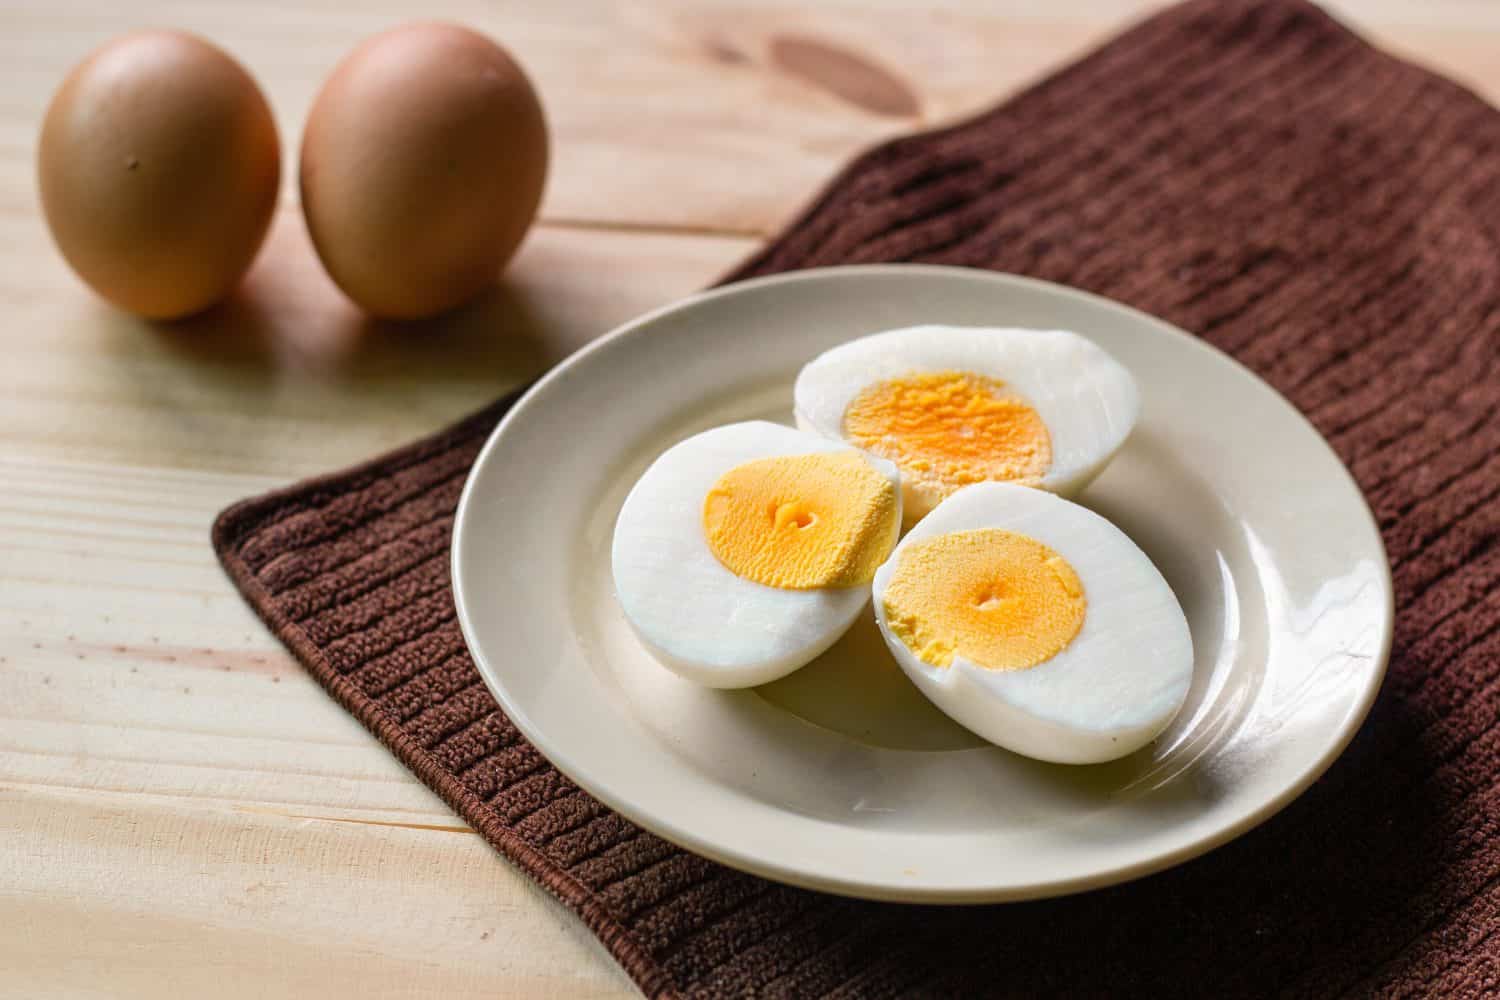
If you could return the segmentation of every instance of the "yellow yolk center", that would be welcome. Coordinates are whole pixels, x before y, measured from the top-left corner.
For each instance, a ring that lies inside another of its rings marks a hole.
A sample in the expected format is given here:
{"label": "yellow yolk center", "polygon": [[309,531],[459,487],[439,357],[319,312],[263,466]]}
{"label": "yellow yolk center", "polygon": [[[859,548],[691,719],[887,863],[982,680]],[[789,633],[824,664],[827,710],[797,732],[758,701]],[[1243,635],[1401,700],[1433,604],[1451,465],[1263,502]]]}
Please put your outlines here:
{"label": "yellow yolk center", "polygon": [[904,476],[941,498],[966,485],[986,481],[1007,481],[1036,486],[1052,463],[1050,432],[1036,411],[1023,400],[1004,393],[1002,382],[970,373],[951,371],[911,375],[870,385],[853,400],[844,414],[844,432],[848,440],[865,450],[895,462]]}
{"label": "yellow yolk center", "polygon": [[722,564],[739,576],[769,586],[786,589],[848,587],[869,583],[894,546],[898,528],[897,493],[891,482],[858,453],[848,451],[767,458],[749,462],[726,472],[706,495],[703,511],[704,530],[711,551]]}
{"label": "yellow yolk center", "polygon": [[999,529],[980,529],[937,536],[912,543],[903,550],[883,597],[888,628],[924,662],[947,668],[956,655],[982,667],[998,670],[1022,670],[1041,664],[1065,649],[1082,629],[1087,603],[1080,579],[1069,563],[1052,549],[1031,537]]}

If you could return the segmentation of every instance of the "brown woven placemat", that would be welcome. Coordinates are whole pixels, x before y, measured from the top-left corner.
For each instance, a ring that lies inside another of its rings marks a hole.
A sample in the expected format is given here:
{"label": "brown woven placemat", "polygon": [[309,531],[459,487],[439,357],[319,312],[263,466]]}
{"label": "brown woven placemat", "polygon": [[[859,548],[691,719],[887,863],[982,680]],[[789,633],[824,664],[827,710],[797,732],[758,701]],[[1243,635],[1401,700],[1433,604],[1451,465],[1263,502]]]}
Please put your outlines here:
{"label": "brown woven placemat", "polygon": [[1500,979],[1500,545],[1500,115],[1457,86],[1377,52],[1306,3],[1198,1],[1156,17],[997,109],[950,129],[891,142],[858,159],[740,275],[856,261],[924,260],[995,268],[1081,285],[1164,317],[1243,359],[1308,414],[1352,469],[1377,514],[1394,568],[1399,615],[1388,683],[1371,717],[1343,759],[1298,802],[1251,834],[1194,862],[1133,884],[1066,899],[982,908],[907,907],[851,901],[778,886],[702,860],[636,828],[569,783],[517,734],[486,691],[464,650],[449,592],[448,533],[464,475],[505,401],[435,436],[360,467],[236,505],[215,524],[214,545],[244,596],[328,690],[495,846],[578,913],[647,994],[658,996],[1263,995],[1483,995]]}

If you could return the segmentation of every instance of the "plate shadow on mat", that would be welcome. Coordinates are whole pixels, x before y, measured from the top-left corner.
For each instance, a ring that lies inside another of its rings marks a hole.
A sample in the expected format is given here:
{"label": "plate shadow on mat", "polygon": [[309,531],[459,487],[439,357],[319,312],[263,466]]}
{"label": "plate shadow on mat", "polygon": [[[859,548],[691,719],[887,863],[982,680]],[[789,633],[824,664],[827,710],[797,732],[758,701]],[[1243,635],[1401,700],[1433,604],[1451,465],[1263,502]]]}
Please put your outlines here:
{"label": "plate shadow on mat", "polygon": [[[1437,878],[1465,817],[1452,814],[1427,777],[1441,765],[1419,739],[1424,724],[1403,700],[1385,697],[1376,707],[1352,745],[1324,778],[1263,826],[1201,857],[1138,881],[1053,899],[967,908],[842,900],[847,920],[862,922],[888,949],[912,955],[913,975],[924,976],[923,995],[1203,996],[1206,984],[1182,982],[1181,970],[1204,953],[1221,955],[1227,979],[1212,984],[1213,996],[1355,996],[1377,991],[1382,968],[1352,968],[1323,958],[1341,953],[1396,957],[1474,887],[1438,884]],[[1079,942],[1079,963],[1068,969],[1040,968],[1034,957],[1054,953],[1058,936]],[[953,952],[953,943],[985,941],[982,954]],[[1355,924],[1340,918],[1355,911],[1373,917]],[[1382,755],[1381,746],[1408,747],[1402,756]],[[1369,785],[1383,786],[1388,794],[1370,794]],[[796,896],[808,890],[782,889]]]}

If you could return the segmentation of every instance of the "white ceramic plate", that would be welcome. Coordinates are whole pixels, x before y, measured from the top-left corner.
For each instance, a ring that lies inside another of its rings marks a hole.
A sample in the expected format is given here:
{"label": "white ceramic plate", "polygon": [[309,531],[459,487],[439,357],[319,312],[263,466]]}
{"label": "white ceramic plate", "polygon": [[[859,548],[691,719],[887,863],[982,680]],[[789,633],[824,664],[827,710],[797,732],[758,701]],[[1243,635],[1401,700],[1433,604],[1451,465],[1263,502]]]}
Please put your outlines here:
{"label": "white ceramic plate", "polygon": [[[743,283],[689,299],[619,328],[552,371],[502,421],[475,464],[458,507],[453,549],[454,588],[462,629],[485,681],[518,728],[567,776],[636,823],[689,849],[769,878],[845,894],[891,900],[973,902],[1041,897],[1092,888],[1151,872],[1199,854],[1263,821],[1307,787],[1341,752],[1368,711],[1382,678],[1393,624],[1389,570],[1372,516],[1350,476],[1313,428],[1280,396],[1233,360],[1163,322],[1097,297],[1043,282],[962,269],[894,265],[806,271]],[[828,347],[872,331],[921,323],[1069,328],[1091,337],[1131,369],[1143,389],[1143,420],[1113,464],[1079,499],[1122,527],[1157,564],[1177,593],[1191,625],[1197,661],[1187,707],[1155,745],[1116,763],[1081,768],[1037,763],[984,744],[926,704],[889,657],[868,615],[826,655],[790,677],[758,689],[725,692],[698,688],[663,669],[641,648],[615,604],[609,561],[611,533],[623,497],[646,465],[672,443],[719,423],[752,418],[790,419],[792,379],[801,365]]]}

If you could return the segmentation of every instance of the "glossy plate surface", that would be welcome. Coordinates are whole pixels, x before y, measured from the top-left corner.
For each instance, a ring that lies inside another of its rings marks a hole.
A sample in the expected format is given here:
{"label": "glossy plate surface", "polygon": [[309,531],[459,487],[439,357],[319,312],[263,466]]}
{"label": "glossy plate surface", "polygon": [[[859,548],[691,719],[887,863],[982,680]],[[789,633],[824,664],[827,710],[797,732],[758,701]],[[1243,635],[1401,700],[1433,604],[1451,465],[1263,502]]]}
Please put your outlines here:
{"label": "glossy plate surface", "polygon": [[[1159,320],[1091,295],[1034,280],[962,269],[893,265],[806,271],[744,283],[692,298],[622,327],[557,367],[510,412],[481,453],[460,500],[453,547],[454,590],[464,634],[485,681],[519,729],[566,775],[635,822],[694,851],[770,878],[846,894],[894,900],[973,902],[1043,897],[1115,883],[1197,855],[1262,821],[1305,789],[1341,752],[1368,711],[1383,676],[1392,627],[1390,576],[1378,532],[1357,487],[1319,435],[1283,398],[1233,360]],[[609,561],[612,527],[626,492],[650,461],[673,443],[716,424],[757,417],[790,422],[791,386],[799,366],[829,347],[867,332],[921,323],[1069,328],[1092,338],[1132,370],[1143,391],[1143,421],[1112,465],[1078,499],[1113,520],[1149,554],[1177,593],[1193,632],[1196,672],[1186,708],[1157,744],[1115,763],[1081,768],[1037,763],[984,744],[927,704],[888,656],[868,612],[845,638],[804,670],[760,689],[715,692],[678,679],[645,654],[615,605]]]}

